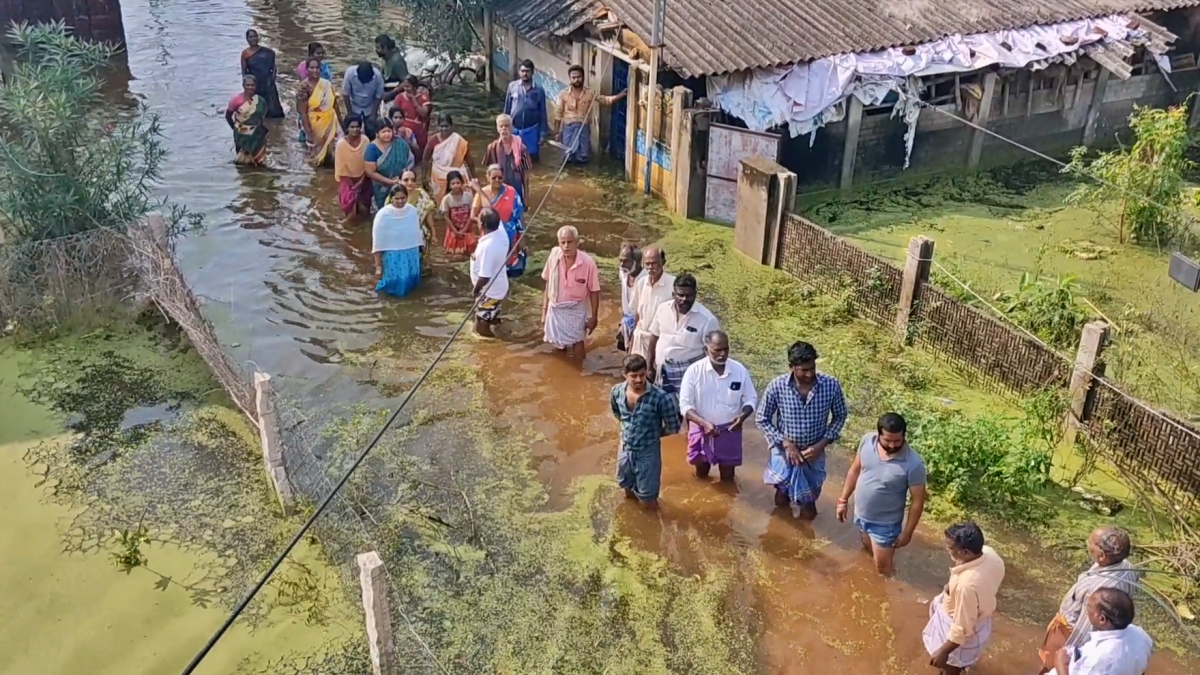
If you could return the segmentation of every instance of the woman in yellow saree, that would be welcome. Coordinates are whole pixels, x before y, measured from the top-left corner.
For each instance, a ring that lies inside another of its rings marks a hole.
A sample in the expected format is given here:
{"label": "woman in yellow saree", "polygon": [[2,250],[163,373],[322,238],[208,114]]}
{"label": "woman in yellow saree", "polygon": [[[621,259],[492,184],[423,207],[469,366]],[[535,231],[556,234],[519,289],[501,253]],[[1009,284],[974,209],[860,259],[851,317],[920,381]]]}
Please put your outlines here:
{"label": "woman in yellow saree", "polygon": [[315,167],[326,165],[331,161],[333,155],[332,150],[338,135],[339,123],[336,105],[336,94],[330,81],[321,77],[320,62],[311,57],[307,63],[307,77],[301,82],[297,95],[297,105],[304,130],[308,148],[308,162]]}

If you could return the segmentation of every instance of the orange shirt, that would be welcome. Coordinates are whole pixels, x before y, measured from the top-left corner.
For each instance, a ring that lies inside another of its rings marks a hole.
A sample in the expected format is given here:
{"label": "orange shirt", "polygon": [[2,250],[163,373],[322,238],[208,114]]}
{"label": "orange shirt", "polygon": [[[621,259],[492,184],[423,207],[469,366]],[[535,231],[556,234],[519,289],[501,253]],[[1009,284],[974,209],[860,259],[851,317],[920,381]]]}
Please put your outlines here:
{"label": "orange shirt", "polygon": [[[577,251],[574,264],[569,266],[565,265],[565,260],[554,266],[558,276],[557,302],[574,302],[587,299],[590,292],[600,292],[598,268],[595,262],[589,255],[582,251]],[[542,276],[543,280],[549,281],[552,271],[549,265],[543,269]]]}

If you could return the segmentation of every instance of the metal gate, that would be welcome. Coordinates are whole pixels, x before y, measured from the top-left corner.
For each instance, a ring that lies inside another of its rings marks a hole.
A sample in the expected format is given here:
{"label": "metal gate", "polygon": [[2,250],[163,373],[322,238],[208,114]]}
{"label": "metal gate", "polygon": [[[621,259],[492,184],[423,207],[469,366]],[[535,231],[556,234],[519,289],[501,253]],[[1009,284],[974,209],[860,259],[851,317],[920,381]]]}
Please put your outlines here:
{"label": "metal gate", "polygon": [[778,162],[781,138],[778,134],[755,132],[747,129],[712,123],[709,130],[708,153],[704,217],[709,220],[732,225],[736,216],[737,186],[740,161],[755,156],[762,156]]}
{"label": "metal gate", "polygon": [[[623,99],[612,105],[609,129],[609,150],[611,157],[623,162],[625,156],[626,140],[627,113],[628,109],[627,98]],[[612,58],[612,92],[620,92],[627,89],[629,76],[629,65],[623,60]]]}

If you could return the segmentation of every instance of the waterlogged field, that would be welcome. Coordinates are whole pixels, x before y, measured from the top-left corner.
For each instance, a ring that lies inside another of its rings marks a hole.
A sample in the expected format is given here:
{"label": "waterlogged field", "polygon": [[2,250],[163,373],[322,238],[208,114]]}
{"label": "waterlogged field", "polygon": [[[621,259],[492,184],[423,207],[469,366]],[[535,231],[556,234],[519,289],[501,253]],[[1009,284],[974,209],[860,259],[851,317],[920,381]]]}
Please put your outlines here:
{"label": "waterlogged field", "polygon": [[[990,302],[999,291],[1015,291],[1024,273],[1041,280],[1046,289],[1066,291],[1091,316],[1111,323],[1116,341],[1106,355],[1110,375],[1129,386],[1138,397],[1187,417],[1194,416],[1200,407],[1200,297],[1167,278],[1170,250],[1119,243],[1115,225],[1116,204],[1102,204],[1084,208],[1064,203],[1076,186],[1046,164],[1025,164],[968,176],[940,177],[865,187],[846,197],[815,196],[801,201],[801,211],[814,222],[901,266],[910,237],[923,234],[935,240],[936,261]],[[934,280],[951,292],[961,292],[960,286],[935,268]],[[1073,355],[1073,349],[1062,347],[1063,352]]]}
{"label": "waterlogged field", "polygon": [[[7,628],[0,632],[0,673],[168,673],[181,671],[296,524],[278,517],[262,475],[256,433],[222,401],[202,362],[179,339],[156,328],[126,327],[25,345],[7,337],[0,345],[0,498],[5,516],[0,522],[0,612]],[[198,672],[211,673],[281,672],[342,645],[360,645],[360,621],[319,549],[306,544]]]}

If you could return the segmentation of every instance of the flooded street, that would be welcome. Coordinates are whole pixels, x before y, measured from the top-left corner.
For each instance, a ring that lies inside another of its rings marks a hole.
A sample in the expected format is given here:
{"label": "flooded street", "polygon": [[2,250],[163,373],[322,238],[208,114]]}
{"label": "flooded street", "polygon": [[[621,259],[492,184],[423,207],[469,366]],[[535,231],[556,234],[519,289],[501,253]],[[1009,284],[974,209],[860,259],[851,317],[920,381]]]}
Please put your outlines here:
{"label": "flooded street", "polygon": [[[160,115],[169,156],[162,183],[173,202],[205,215],[205,231],[179,243],[182,267],[225,346],[248,370],[252,365],[275,376],[286,399],[306,408],[384,402],[396,392],[382,392],[364,372],[361,356],[380,343],[433,348],[450,335],[470,305],[466,264],[434,256],[433,270],[416,292],[400,301],[381,300],[373,289],[369,223],[343,227],[332,171],[308,168],[296,139],[294,117],[273,123],[267,169],[235,168],[231,134],[223,118],[224,105],[238,89],[238,59],[246,30],[253,27],[276,53],[284,106],[292,109],[296,67],[311,40],[324,43],[338,81],[349,63],[374,56],[373,36],[404,18],[393,10],[359,10],[340,0],[122,0],[130,79],[109,81],[116,97],[126,92]],[[735,487],[697,480],[686,463],[683,436],[664,440],[663,511],[651,515],[624,503],[616,508],[617,529],[639,549],[662,556],[680,576],[703,575],[715,565],[732,570],[760,570],[734,585],[739,604],[754,610],[736,621],[747,628],[757,672],[779,675],[933,673],[920,639],[930,601],[945,581],[950,560],[930,531],[897,556],[898,577],[883,581],[860,549],[856,529],[835,521],[832,510],[848,453],[833,451],[819,518],[809,527],[776,510],[761,479],[766,452],[761,433],[751,430]],[[467,341],[492,416],[539,438],[527,448],[534,471],[550,492],[546,509],[566,506],[575,480],[613,472],[617,430],[607,396],[619,376],[619,357],[610,338],[619,318],[616,290],[605,288],[598,328],[582,366],[566,361],[541,342],[535,281],[525,280],[496,342]],[[555,228],[568,223],[579,228],[586,249],[608,260],[616,257],[622,239],[649,243],[665,221],[613,178],[611,165],[589,171],[569,170],[554,187],[544,210],[530,222],[530,251],[536,259],[553,245]],[[987,675],[1025,675],[1036,670],[1035,653],[1044,620],[1050,618],[1064,589],[1027,575],[1010,565],[1000,603],[1002,613],[1020,608],[1020,619],[1002,615],[978,672]],[[478,159],[493,132],[492,117],[478,86],[464,85],[437,92],[434,111],[450,113]],[[549,149],[531,181],[531,209],[541,201],[562,155]],[[1159,657],[1155,673],[1186,672]],[[424,355],[401,367],[417,372],[429,361]]]}

